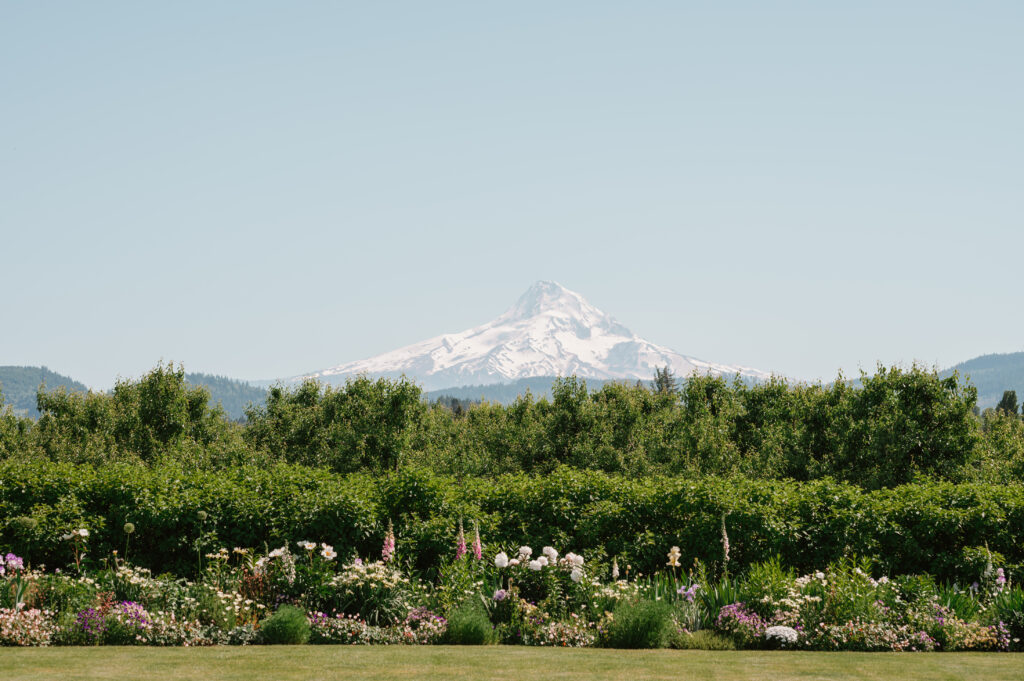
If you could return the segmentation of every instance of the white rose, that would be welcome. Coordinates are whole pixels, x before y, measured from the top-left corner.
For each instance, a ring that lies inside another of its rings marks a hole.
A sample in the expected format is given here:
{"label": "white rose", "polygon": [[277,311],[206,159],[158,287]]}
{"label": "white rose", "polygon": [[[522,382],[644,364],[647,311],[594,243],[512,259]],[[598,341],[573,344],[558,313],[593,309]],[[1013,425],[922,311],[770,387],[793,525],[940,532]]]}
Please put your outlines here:
{"label": "white rose", "polygon": [[520,564],[520,560],[518,559],[511,559],[508,564],[510,566],[516,566]]}
{"label": "white rose", "polygon": [[501,552],[496,555],[494,560],[495,566],[501,569],[507,567],[509,564],[509,558],[505,552]]}
{"label": "white rose", "polygon": [[557,559],[559,554],[552,546],[547,546],[543,548],[542,552],[548,559],[553,564]]}
{"label": "white rose", "polygon": [[548,557],[544,556],[540,556],[535,562],[539,563],[541,566],[545,566],[549,565]]}
{"label": "white rose", "polygon": [[77,531],[78,535],[84,538],[89,536],[89,532],[88,529],[82,528]]}
{"label": "white rose", "polygon": [[534,571],[540,571],[543,567],[539,559],[537,560],[531,560],[529,563],[529,568]]}
{"label": "white rose", "polygon": [[519,549],[519,556],[522,558],[529,558],[532,554],[532,549],[528,546],[521,546]]}
{"label": "white rose", "polygon": [[570,576],[573,582],[579,583],[583,576],[583,571],[578,567],[574,567],[571,572]]}

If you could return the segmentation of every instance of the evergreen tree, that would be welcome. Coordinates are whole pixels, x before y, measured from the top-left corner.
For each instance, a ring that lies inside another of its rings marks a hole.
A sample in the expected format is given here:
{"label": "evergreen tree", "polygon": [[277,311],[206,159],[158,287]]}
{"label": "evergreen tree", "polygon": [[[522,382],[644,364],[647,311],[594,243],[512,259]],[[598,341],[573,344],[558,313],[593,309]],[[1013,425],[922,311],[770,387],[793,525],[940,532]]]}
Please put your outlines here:
{"label": "evergreen tree", "polygon": [[653,383],[653,388],[654,392],[664,394],[674,394],[678,393],[678,386],[674,374],[667,365],[663,368],[656,367]]}
{"label": "evergreen tree", "polygon": [[1014,390],[1006,390],[996,408],[996,409],[1007,413],[1016,415],[1018,412],[1018,403],[1016,393]]}

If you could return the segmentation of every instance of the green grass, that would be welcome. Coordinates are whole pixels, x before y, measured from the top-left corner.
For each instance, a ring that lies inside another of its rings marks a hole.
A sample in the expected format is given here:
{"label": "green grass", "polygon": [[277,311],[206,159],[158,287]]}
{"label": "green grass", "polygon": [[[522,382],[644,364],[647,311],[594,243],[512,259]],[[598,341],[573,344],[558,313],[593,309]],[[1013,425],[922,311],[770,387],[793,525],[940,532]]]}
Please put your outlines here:
{"label": "green grass", "polygon": [[271,647],[159,648],[88,648],[0,649],[0,678],[7,680],[101,679],[122,680],[206,680],[273,681],[345,679],[418,680],[541,678],[548,680],[584,681],[601,680],[641,681],[649,679],[738,681],[752,679],[771,681],[868,679],[882,681],[944,680],[949,679],[1024,680],[1024,656],[1008,654],[953,653],[919,654],[775,652],[638,651],[590,649],[554,649],[515,647],[463,647],[275,646]]}

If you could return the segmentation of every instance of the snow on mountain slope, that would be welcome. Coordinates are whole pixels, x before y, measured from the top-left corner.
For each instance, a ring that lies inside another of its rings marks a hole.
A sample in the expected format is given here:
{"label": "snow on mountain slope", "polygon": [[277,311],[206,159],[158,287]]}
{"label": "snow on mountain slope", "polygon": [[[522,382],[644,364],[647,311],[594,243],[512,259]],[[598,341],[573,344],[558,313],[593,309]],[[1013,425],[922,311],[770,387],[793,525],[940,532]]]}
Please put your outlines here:
{"label": "snow on mountain slope", "polygon": [[439,336],[364,360],[344,364],[290,379],[285,382],[296,382],[305,378],[315,378],[328,383],[343,383],[346,377],[361,375],[396,377],[403,374],[415,380],[428,390],[472,384],[502,383],[528,377],[576,375],[583,378],[645,380],[652,378],[656,367],[669,366],[678,377],[695,372],[742,376],[754,379],[766,379],[770,374],[750,368],[713,363],[686,356],[641,338],[575,293],[554,282],[542,281],[533,285],[508,311],[489,323],[458,333]]}

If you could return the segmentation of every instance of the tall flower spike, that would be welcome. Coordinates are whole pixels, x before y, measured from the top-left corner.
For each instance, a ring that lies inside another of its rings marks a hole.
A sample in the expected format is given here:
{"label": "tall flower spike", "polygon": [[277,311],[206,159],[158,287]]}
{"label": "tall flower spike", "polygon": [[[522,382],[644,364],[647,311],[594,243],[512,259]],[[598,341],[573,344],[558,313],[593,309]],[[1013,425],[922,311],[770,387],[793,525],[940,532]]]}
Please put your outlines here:
{"label": "tall flower spike", "polygon": [[467,554],[467,547],[464,534],[463,523],[460,518],[458,538],[456,549],[456,560],[460,559]]}
{"label": "tall flower spike", "polygon": [[393,524],[391,520],[389,520],[389,525],[382,549],[382,558],[385,563],[389,562],[392,558],[396,548],[395,537],[393,529]]}
{"label": "tall flower spike", "polygon": [[472,546],[474,558],[479,561],[482,560],[483,555],[482,544],[479,531],[478,523],[474,522],[475,536],[474,541]]}
{"label": "tall flower spike", "polygon": [[728,571],[729,554],[730,550],[729,540],[726,528],[726,513],[723,513],[721,519],[721,538],[723,549],[723,563],[725,571]]}

